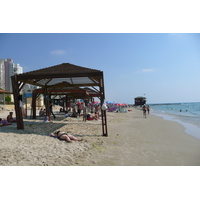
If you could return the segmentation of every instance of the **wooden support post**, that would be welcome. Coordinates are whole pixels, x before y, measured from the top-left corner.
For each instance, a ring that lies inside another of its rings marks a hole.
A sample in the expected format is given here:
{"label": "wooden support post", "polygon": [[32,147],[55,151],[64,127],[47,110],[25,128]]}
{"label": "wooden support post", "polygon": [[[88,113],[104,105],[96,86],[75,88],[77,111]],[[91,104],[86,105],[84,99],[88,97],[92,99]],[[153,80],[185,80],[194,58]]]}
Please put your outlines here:
{"label": "wooden support post", "polygon": [[32,97],[32,108],[33,114],[32,118],[35,119],[36,119],[36,95],[37,95],[33,90]]}
{"label": "wooden support post", "polygon": [[20,103],[19,98],[18,100],[20,94],[19,93],[19,86],[16,74],[15,76],[13,76],[11,77],[13,90],[14,99],[15,107],[16,118],[17,124],[17,129],[24,129],[24,124],[22,114],[22,110],[20,106]]}
{"label": "wooden support post", "polygon": [[[87,111],[86,104],[83,110],[83,121],[85,121],[86,123],[87,115],[86,117],[87,113]],[[83,97],[84,103],[86,98],[86,95],[87,97],[86,92]]]}
{"label": "wooden support post", "polygon": [[64,107],[64,103],[63,106],[64,110],[67,111],[68,103],[68,96],[66,94],[65,99],[65,109]]}
{"label": "wooden support post", "polygon": [[[103,110],[101,109],[102,121],[102,128],[103,136],[108,136],[107,124],[106,111],[107,110]],[[105,100],[105,95],[104,84],[103,73],[102,71],[102,75],[100,79],[100,94],[101,108],[102,106]]]}
{"label": "wooden support post", "polygon": [[26,117],[27,118],[28,118],[27,111],[27,96],[25,99],[26,103],[25,101],[26,107],[26,111],[25,109]]}
{"label": "wooden support post", "polygon": [[45,86],[44,90],[45,102],[46,116],[48,116],[48,120],[50,121],[51,119],[50,118],[50,114],[49,101],[49,97],[47,91],[47,87]]}
{"label": "wooden support post", "polygon": [[85,121],[85,123],[87,118],[86,113],[86,106],[83,110],[83,121]]}

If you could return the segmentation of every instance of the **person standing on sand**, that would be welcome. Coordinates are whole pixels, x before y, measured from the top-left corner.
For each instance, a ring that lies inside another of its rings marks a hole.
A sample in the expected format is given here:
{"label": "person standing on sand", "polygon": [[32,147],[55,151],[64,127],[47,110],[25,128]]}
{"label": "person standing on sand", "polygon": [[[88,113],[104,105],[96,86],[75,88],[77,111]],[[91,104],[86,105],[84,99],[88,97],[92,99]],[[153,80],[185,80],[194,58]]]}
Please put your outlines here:
{"label": "person standing on sand", "polygon": [[149,115],[150,110],[150,106],[148,104],[147,109]]}
{"label": "person standing on sand", "polygon": [[95,108],[95,116],[97,113],[97,117],[99,120],[100,110],[100,105],[97,105]]}
{"label": "person standing on sand", "polygon": [[52,104],[50,100],[49,104],[50,102],[49,106],[51,115],[52,114],[55,120],[56,117],[55,114],[54,115],[52,108]]}
{"label": "person standing on sand", "polygon": [[81,115],[81,103],[79,101],[77,104],[78,111],[77,109],[78,113],[79,118]]}
{"label": "person standing on sand", "polygon": [[144,117],[147,118],[146,113],[146,105],[144,104],[142,108],[143,112],[143,119]]}

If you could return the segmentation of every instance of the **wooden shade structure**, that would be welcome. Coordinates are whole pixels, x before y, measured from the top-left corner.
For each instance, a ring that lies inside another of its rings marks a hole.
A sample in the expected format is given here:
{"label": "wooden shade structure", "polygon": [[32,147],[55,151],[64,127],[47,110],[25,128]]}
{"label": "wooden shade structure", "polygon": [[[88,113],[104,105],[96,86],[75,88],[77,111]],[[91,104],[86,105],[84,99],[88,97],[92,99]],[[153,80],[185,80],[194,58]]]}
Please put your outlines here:
{"label": "wooden shade structure", "polygon": [[[103,75],[103,71],[87,68],[75,65],[68,63],[62,63],[62,64],[25,73],[16,75],[11,77],[12,81],[14,99],[15,103],[15,107],[17,123],[17,129],[24,129],[24,125],[22,115],[22,113],[19,102],[20,92],[23,87],[26,83],[33,85],[41,87],[33,95],[33,99],[37,99],[36,98],[37,93],[43,93],[45,97],[45,103],[47,115],[50,115],[49,106],[49,102],[47,97],[51,94],[51,95],[56,94],[79,94],[83,97],[85,94],[89,94],[88,90],[95,91],[100,100],[101,106],[105,99],[104,80]],[[103,136],[108,136],[107,128],[106,111],[101,110],[102,120],[102,128]],[[82,88],[86,87],[87,90]],[[33,104],[35,103],[33,100]]]}

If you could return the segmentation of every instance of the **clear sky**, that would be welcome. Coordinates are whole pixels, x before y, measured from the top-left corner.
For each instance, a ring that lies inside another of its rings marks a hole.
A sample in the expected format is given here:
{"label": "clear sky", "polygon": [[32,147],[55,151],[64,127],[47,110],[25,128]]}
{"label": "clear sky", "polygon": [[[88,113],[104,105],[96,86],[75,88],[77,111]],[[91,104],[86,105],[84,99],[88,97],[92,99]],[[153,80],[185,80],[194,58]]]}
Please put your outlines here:
{"label": "clear sky", "polygon": [[147,33],[53,33],[0,33],[0,59],[12,58],[15,63],[19,63],[23,68],[25,72],[52,66],[63,63],[70,63],[81,66],[104,71],[104,76],[106,95],[106,100],[122,103],[133,103],[135,97],[145,95],[147,99],[147,103],[162,103],[185,102],[200,102],[200,94],[199,90],[200,82],[200,34],[191,34],[187,33],[183,34]]}

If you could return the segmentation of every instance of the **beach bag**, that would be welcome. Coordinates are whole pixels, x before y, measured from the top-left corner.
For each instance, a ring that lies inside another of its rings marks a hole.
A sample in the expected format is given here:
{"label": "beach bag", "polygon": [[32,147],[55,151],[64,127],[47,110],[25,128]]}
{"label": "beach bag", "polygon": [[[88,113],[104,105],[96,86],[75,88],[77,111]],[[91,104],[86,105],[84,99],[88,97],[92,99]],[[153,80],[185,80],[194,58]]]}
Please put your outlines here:
{"label": "beach bag", "polygon": [[104,100],[104,102],[101,109],[103,110],[107,110],[108,108],[105,102]]}

